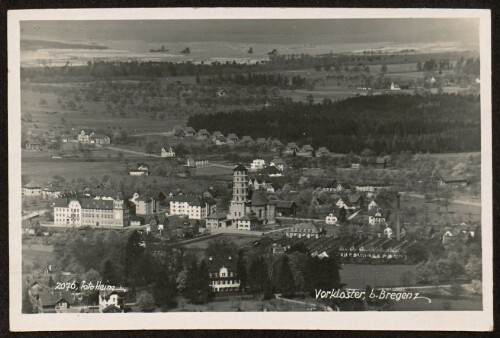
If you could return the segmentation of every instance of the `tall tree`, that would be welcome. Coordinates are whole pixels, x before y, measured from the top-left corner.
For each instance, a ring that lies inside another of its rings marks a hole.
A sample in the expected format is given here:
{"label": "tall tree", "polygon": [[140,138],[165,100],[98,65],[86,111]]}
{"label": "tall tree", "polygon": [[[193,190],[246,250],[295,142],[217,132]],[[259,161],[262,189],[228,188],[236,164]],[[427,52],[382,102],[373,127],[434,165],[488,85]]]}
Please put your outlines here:
{"label": "tall tree", "polygon": [[141,238],[139,233],[134,230],[129,236],[125,247],[124,258],[124,272],[126,277],[130,277],[130,273],[138,260],[141,256],[144,250],[141,244]]}

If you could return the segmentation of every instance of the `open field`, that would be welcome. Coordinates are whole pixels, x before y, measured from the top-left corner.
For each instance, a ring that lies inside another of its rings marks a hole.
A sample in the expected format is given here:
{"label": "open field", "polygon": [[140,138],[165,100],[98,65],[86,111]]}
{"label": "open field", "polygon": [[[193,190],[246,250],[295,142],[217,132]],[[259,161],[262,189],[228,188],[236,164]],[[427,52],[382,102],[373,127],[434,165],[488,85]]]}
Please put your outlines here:
{"label": "open field", "polygon": [[[427,203],[424,199],[416,198],[405,195],[403,195],[401,199],[401,206],[415,207],[418,211],[424,206],[426,206],[429,212],[429,216],[431,224],[439,224],[443,221],[443,217],[446,217],[446,207],[436,202]],[[448,207],[448,215],[454,223],[463,222],[481,222],[481,208],[477,206],[451,203]]]}
{"label": "open field", "polygon": [[[232,241],[239,247],[248,246],[252,244],[256,239],[260,238],[259,236],[255,236],[231,234],[225,234],[217,238],[218,239],[224,238]],[[191,249],[206,249],[209,243],[213,238],[208,239],[199,241],[183,245],[183,247]]]}
{"label": "open field", "polygon": [[443,310],[452,311],[478,311],[482,310],[482,304],[481,297],[477,297],[468,299],[444,299],[434,298],[428,297],[431,298],[431,303],[424,299],[406,300],[401,301],[397,302],[393,302],[391,306],[391,310],[396,311],[445,311]]}
{"label": "open field", "polygon": [[54,264],[56,260],[56,257],[51,246],[36,244],[22,244],[22,252],[23,264],[25,268],[44,267],[48,264]]}
{"label": "open field", "polygon": [[71,161],[63,159],[47,159],[47,161],[27,161],[23,160],[22,167],[22,174],[28,175],[33,181],[39,184],[46,182],[56,175],[63,177],[67,181],[71,181],[72,179],[83,178],[90,179],[88,178],[94,177],[99,179],[105,175],[114,176],[119,176],[126,175],[125,170],[125,165],[116,161],[95,161],[91,162],[83,161]]}
{"label": "open field", "polygon": [[[125,130],[130,133],[132,133],[137,130],[162,131],[172,130],[176,124],[184,125],[187,118],[174,118],[170,117],[164,120],[153,120],[141,114],[136,114],[136,111],[129,111],[126,118],[115,116],[107,110],[106,103],[83,100],[77,103],[77,108],[73,109],[63,108],[58,101],[62,97],[50,91],[51,84],[45,84],[44,87],[49,88],[47,92],[41,92],[29,89],[29,87],[22,90],[22,104],[21,106],[22,116],[26,116],[27,113],[31,114],[33,123],[25,122],[25,126],[33,127],[37,125],[36,132],[39,133],[45,131],[54,130],[61,125],[61,117],[65,119],[68,126],[76,129],[83,128],[106,129],[111,126],[115,130]],[[62,86],[71,87],[75,84],[68,83],[58,85]],[[40,105],[41,100],[45,100],[46,104]],[[63,102],[67,99],[63,97]]]}
{"label": "open field", "polygon": [[207,167],[203,167],[195,168],[192,173],[192,174],[196,176],[230,176],[233,174],[233,170],[231,169],[213,166],[205,166]]}
{"label": "open field", "polygon": [[414,283],[413,277],[415,270],[415,265],[383,265],[349,264],[344,264],[340,271],[341,283],[347,284],[345,287],[363,289],[366,285],[370,285],[373,288],[380,287],[402,286],[401,277],[407,275],[410,280],[410,284]]}

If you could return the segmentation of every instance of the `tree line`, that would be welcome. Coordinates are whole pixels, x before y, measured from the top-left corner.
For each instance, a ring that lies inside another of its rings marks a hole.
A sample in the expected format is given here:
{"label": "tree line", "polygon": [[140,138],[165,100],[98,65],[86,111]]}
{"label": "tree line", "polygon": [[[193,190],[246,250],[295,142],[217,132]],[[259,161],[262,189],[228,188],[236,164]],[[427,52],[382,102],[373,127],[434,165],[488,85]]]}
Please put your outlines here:
{"label": "tree line", "polygon": [[228,85],[251,86],[276,86],[282,88],[304,88],[308,80],[300,76],[294,76],[290,78],[280,74],[275,74],[247,73],[247,75],[239,74],[220,75],[201,79],[199,83],[211,85]]}
{"label": "tree line", "polygon": [[191,116],[188,120],[188,125],[196,129],[204,128],[212,132],[218,130],[225,134],[234,133],[240,136],[248,135],[255,139],[259,137],[271,137],[279,139],[283,142],[295,142],[300,145],[311,144],[314,148],[325,146],[331,151],[346,153],[351,151],[359,153],[367,147],[379,154],[405,151],[434,153],[476,151],[480,150],[480,104],[478,96],[449,94],[423,95],[384,95],[349,98],[341,101],[333,102],[326,100],[322,103],[317,104],[297,102],[278,107],[269,107],[254,111],[235,111]]}

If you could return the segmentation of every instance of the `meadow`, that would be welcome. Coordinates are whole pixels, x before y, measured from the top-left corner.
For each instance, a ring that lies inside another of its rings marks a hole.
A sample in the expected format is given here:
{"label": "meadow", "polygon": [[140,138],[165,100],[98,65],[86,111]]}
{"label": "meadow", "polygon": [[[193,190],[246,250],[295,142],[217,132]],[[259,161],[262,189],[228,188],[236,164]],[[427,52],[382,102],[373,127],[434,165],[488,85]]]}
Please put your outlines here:
{"label": "meadow", "polygon": [[341,283],[344,283],[347,288],[351,288],[364,289],[365,285],[369,285],[373,288],[378,287],[385,287],[404,286],[401,279],[407,276],[409,281],[409,285],[415,284],[414,275],[415,277],[415,265],[379,265],[375,264],[371,265],[361,264],[343,264],[340,274]]}

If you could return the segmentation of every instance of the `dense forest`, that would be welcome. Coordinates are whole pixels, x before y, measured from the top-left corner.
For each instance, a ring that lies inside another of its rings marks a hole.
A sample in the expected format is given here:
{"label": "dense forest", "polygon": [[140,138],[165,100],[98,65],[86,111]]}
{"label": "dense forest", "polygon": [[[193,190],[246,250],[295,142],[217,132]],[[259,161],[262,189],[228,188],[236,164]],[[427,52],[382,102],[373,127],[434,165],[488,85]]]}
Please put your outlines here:
{"label": "dense forest", "polygon": [[257,111],[245,111],[223,112],[201,115],[195,115],[189,118],[188,125],[196,129],[205,128],[212,132],[218,130],[225,134],[234,133],[240,136],[248,135],[254,138],[263,137],[277,138],[283,142],[296,142],[300,145],[311,144],[314,148],[325,146],[331,151],[343,153],[360,152],[367,147],[380,154],[386,154],[403,151],[422,152],[460,152],[480,150],[480,101],[478,96],[470,95],[441,94],[433,95],[390,95],[355,97],[332,103],[327,101],[320,104],[293,103],[278,107],[265,108]]}

